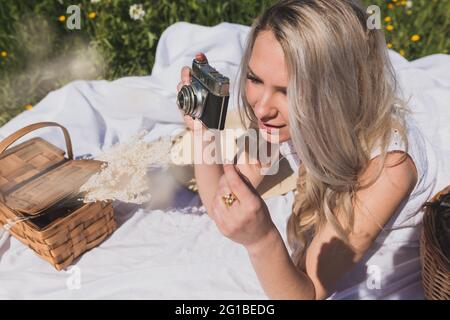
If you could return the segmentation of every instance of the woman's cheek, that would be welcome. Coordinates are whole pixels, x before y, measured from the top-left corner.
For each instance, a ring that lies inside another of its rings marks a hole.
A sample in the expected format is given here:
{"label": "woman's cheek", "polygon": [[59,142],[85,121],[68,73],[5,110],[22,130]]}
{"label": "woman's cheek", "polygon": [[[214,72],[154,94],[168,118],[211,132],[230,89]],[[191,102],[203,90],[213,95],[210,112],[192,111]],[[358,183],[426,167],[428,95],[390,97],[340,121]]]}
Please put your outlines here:
{"label": "woman's cheek", "polygon": [[255,86],[250,83],[247,83],[246,88],[246,96],[247,100],[253,109],[253,106],[256,104],[258,95],[257,88],[255,88]]}
{"label": "woman's cheek", "polygon": [[288,108],[287,104],[287,100],[285,101],[283,101],[279,104],[282,106],[279,110],[283,119],[283,121],[286,125],[286,127],[283,127],[280,131],[280,142],[282,142],[290,139],[289,121]]}

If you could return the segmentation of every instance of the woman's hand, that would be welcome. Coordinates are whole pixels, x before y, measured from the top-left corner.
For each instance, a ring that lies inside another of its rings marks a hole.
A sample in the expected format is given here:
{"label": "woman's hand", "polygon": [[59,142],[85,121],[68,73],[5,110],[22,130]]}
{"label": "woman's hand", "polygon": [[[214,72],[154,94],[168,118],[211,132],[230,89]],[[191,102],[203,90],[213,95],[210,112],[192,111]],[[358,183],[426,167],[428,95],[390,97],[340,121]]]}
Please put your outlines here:
{"label": "woman's hand", "polygon": [[[191,70],[188,66],[184,66],[181,70],[181,81],[178,83],[177,88],[177,92],[179,92],[184,85],[190,85],[192,80],[191,71]],[[186,116],[182,110],[179,111],[183,114],[182,115],[185,123],[188,128],[193,131],[199,129],[203,129],[204,125],[198,120],[194,120],[191,116],[187,115]],[[195,58],[198,60],[207,60],[206,56],[202,53],[197,53]]]}
{"label": "woman's hand", "polygon": [[[268,209],[265,203],[246,177],[236,170],[235,165],[223,164],[224,174],[220,179],[218,188],[212,204],[212,217],[221,233],[232,240],[245,246],[249,251],[256,250],[264,244],[277,229],[271,219]],[[222,197],[230,193],[234,194],[237,199],[228,207],[225,203]]]}
{"label": "woman's hand", "polygon": [[[306,273],[297,269],[291,258],[280,234],[272,221],[267,207],[256,191],[242,174],[232,165],[224,164],[224,170],[212,206],[212,217],[221,232],[230,239],[245,246],[248,252],[252,265],[267,296],[271,299],[315,299],[315,294],[314,284]],[[236,200],[228,208],[221,197],[231,192],[236,196]]]}

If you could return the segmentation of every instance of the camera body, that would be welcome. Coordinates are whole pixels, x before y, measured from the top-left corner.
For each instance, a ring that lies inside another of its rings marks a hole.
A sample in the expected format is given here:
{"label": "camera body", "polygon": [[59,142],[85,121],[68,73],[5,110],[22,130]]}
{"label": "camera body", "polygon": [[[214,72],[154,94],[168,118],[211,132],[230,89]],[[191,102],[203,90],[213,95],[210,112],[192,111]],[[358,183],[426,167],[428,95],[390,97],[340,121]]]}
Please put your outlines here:
{"label": "camera body", "polygon": [[185,114],[190,116],[195,119],[199,119],[207,128],[223,130],[224,129],[229,97],[229,79],[221,74],[208,64],[207,60],[198,60],[194,59],[192,65],[192,81],[190,85],[184,85],[179,92],[177,98],[177,102],[178,106]]}

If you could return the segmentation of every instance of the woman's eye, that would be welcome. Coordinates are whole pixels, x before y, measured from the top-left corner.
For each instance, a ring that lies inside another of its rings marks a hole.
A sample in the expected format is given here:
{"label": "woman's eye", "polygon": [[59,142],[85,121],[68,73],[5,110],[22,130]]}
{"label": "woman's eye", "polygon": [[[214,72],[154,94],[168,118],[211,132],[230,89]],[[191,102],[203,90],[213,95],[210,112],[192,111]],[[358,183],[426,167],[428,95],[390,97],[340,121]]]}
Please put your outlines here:
{"label": "woman's eye", "polygon": [[260,83],[260,80],[256,78],[250,74],[247,74],[247,79],[251,81],[251,82],[256,84]]}

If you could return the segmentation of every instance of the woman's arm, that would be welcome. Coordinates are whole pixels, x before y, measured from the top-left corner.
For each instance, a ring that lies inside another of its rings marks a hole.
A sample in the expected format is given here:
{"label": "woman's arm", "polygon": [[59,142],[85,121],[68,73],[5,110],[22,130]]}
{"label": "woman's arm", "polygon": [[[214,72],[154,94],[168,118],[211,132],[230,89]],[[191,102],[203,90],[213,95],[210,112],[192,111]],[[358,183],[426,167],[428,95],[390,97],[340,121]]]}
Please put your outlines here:
{"label": "woman's arm", "polygon": [[[232,240],[245,246],[249,252],[252,263],[263,287],[269,297],[275,299],[287,299],[292,298],[301,299],[311,299],[315,297],[314,286],[306,273],[297,270],[291,259],[279,233],[272,221],[267,207],[256,190],[248,179],[234,165],[224,165],[224,175],[220,178],[218,189],[211,206],[212,217],[221,233]],[[230,205],[226,205],[221,197],[231,192],[235,194],[236,200]]]}
{"label": "woman's arm", "polygon": [[284,299],[311,300],[316,298],[314,284],[306,273],[297,269],[291,258],[278,230],[274,228],[262,241],[252,246],[247,246],[247,250],[254,269],[263,288],[267,296],[271,299]]}
{"label": "woman's arm", "polygon": [[[393,215],[402,202],[411,192],[417,181],[417,174],[413,161],[408,157],[405,161],[398,165],[389,168],[385,167],[381,175],[373,185],[363,190],[358,191],[356,195],[358,202],[355,206],[355,217],[354,230],[349,237],[350,247],[340,240],[331,225],[327,224],[314,238],[306,253],[306,272],[296,269],[287,252],[286,248],[277,231],[272,230],[269,234],[256,244],[247,247],[253,266],[268,297],[274,299],[288,299],[311,298],[324,299],[331,294],[338,280],[357,262],[362,258],[384,226]],[[376,170],[379,159],[375,158],[369,165],[368,169],[361,175],[360,179],[371,177]],[[387,156],[387,166],[392,161],[396,163],[401,155],[395,151]],[[336,214],[339,220],[339,209]]]}

